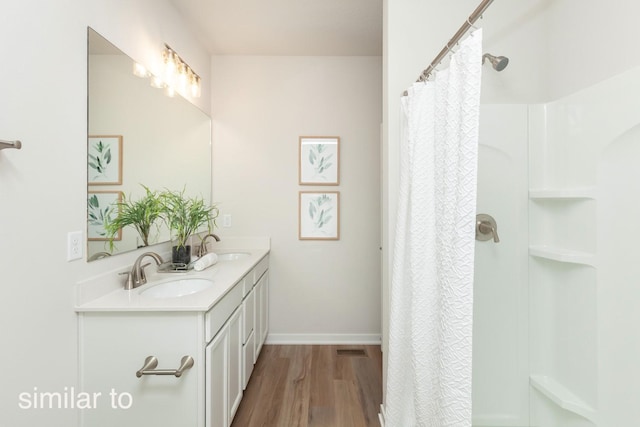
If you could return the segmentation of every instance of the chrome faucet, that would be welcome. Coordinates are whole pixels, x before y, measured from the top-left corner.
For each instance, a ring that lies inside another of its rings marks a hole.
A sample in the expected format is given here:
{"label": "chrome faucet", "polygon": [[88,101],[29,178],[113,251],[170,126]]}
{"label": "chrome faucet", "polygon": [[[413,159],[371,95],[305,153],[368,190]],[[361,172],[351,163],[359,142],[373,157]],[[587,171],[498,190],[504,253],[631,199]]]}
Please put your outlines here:
{"label": "chrome faucet", "polygon": [[145,252],[136,259],[131,270],[128,274],[127,283],[126,281],[125,288],[126,290],[130,290],[142,285],[147,282],[146,276],[144,268],[150,264],[142,264],[143,259],[148,256],[154,259],[157,265],[163,264],[163,260],[161,256],[153,252]]}
{"label": "chrome faucet", "polygon": [[215,235],[217,234],[210,233],[205,236],[202,240],[199,248],[197,254],[198,257],[201,257],[208,253],[207,246],[207,239],[210,237],[214,238],[216,242],[219,242],[220,240],[219,236]]}
{"label": "chrome faucet", "polygon": [[100,259],[111,256],[111,254],[107,252],[98,252],[89,257],[87,261],[92,261]]}

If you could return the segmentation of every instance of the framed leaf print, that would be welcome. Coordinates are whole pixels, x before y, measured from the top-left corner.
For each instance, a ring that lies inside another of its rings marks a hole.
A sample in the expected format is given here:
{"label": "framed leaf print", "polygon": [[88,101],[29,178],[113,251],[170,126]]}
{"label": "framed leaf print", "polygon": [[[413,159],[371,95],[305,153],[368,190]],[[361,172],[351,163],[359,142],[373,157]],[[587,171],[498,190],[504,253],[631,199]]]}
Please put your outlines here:
{"label": "framed leaf print", "polygon": [[340,137],[299,137],[299,185],[339,185],[339,153]]}
{"label": "framed leaf print", "polygon": [[89,185],[122,185],[122,158],[123,140],[122,136],[115,135],[88,136],[88,181]]}
{"label": "framed leaf print", "polygon": [[339,240],[339,192],[325,192],[301,191],[299,194],[299,240]]}
{"label": "framed leaf print", "polygon": [[[88,191],[87,235],[88,241],[105,241],[110,240],[107,235],[104,225],[117,216],[122,197],[122,193],[117,191]],[[121,228],[113,240],[122,240],[122,231]]]}

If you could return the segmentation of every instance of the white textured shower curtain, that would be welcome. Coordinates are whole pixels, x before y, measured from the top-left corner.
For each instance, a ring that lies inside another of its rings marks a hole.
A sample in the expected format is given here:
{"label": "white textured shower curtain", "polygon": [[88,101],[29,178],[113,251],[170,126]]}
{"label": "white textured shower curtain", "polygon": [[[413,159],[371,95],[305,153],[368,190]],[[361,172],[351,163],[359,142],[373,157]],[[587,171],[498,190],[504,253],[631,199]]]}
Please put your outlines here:
{"label": "white textured shower curtain", "polygon": [[402,126],[399,200],[390,294],[389,346],[385,411],[385,427],[471,427],[471,410],[473,285],[478,133],[481,78],[482,30],[477,30],[463,41],[452,56],[448,69],[437,72],[434,81],[414,84],[402,100]]}

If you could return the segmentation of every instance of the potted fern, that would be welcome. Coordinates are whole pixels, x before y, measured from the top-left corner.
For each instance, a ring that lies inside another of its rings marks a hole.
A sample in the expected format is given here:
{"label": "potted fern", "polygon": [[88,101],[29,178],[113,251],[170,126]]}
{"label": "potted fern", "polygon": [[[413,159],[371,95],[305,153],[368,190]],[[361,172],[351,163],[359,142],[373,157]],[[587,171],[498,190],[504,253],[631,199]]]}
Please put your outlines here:
{"label": "potted fern", "polygon": [[168,227],[171,233],[173,242],[172,251],[172,262],[178,264],[188,264],[191,260],[191,246],[187,244],[189,237],[206,226],[207,231],[211,232],[215,226],[215,221],[219,212],[216,206],[206,204],[202,198],[186,196],[184,188],[181,192],[167,190],[159,195],[161,206],[162,216]]}
{"label": "potted fern", "polygon": [[142,241],[142,246],[149,246],[150,242],[151,229],[155,225],[157,228],[157,222],[161,217],[162,212],[160,200],[158,194],[147,187],[143,185],[146,194],[140,199],[135,201],[123,195],[122,201],[118,203],[118,212],[116,217],[105,223],[105,229],[107,237],[109,238],[110,250],[113,251],[114,247],[113,239],[123,227],[133,227],[138,233]]}

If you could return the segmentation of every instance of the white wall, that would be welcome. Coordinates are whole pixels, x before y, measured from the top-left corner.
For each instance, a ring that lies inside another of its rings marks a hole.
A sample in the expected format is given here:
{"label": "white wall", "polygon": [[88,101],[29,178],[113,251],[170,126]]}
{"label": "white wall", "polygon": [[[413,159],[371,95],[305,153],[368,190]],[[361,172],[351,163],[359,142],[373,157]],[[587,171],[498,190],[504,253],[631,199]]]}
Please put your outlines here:
{"label": "white wall", "polygon": [[189,30],[167,1],[143,1],[70,0],[55,2],[40,0],[5,1],[0,35],[3,63],[12,65],[0,67],[0,139],[22,139],[23,150],[0,150],[0,282],[5,293],[0,317],[2,350],[0,364],[4,369],[0,391],[0,426],[72,426],[76,424],[76,415],[73,410],[23,410],[18,408],[18,393],[34,391],[61,392],[77,383],[77,337],[73,290],[76,281],[111,270],[119,262],[131,264],[131,259],[126,257],[88,264],[83,261],[66,262],[66,232],[86,229],[86,132],[87,108],[86,69],[87,25],[93,27],[131,56],[146,64],[158,55],[164,41],[170,44],[205,78],[203,97],[197,101],[203,110],[209,111],[209,56],[189,34]]}
{"label": "white wall", "polygon": [[545,55],[547,80],[548,100],[554,100],[590,86],[612,76],[634,67],[640,63],[640,50],[637,45],[640,34],[637,18],[640,13],[640,3],[622,0],[613,0],[605,2],[593,0],[556,0],[550,3],[548,23],[546,29],[549,40]]}
{"label": "white wall", "polygon": [[[381,105],[381,57],[277,57],[215,56],[212,61],[213,88],[214,200],[218,202],[222,215],[232,215],[232,227],[219,229],[220,236],[270,236],[272,252],[270,258],[270,342],[298,342],[378,340],[380,332],[380,286],[379,261],[380,231],[379,168]],[[298,241],[298,194],[300,190],[340,191],[340,241]],[[298,186],[298,137],[315,136],[340,136],[340,186]]]}

